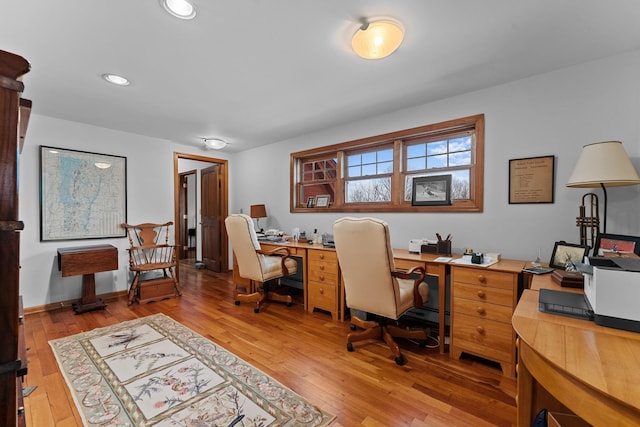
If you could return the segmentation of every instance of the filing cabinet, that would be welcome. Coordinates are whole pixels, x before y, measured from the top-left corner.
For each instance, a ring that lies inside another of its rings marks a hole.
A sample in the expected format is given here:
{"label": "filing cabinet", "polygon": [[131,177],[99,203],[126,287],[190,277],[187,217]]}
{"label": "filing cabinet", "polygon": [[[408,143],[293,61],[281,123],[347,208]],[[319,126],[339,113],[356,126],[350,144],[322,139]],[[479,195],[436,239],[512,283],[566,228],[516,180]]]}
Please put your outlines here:
{"label": "filing cabinet", "polygon": [[452,321],[450,351],[451,357],[459,358],[463,352],[474,355],[499,363],[504,374],[511,377],[515,376],[516,349],[514,332],[511,323],[511,318],[517,302],[519,275],[524,266],[521,261],[504,260],[488,268],[465,265],[455,265],[451,267],[452,311],[451,309]]}
{"label": "filing cabinet", "polygon": [[344,308],[340,297],[342,290],[337,254],[334,250],[325,250],[320,248],[307,250],[308,282],[307,294],[308,308],[308,312],[312,312],[316,309],[320,309],[331,313],[332,318],[336,320],[344,318]]}

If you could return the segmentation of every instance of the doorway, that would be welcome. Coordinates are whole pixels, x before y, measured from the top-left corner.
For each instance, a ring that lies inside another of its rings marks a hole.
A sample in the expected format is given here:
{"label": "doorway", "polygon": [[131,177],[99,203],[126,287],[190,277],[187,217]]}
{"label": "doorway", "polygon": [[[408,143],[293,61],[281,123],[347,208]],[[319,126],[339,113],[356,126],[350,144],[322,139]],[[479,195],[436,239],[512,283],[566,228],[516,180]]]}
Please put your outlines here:
{"label": "doorway", "polygon": [[[194,254],[193,261],[210,270],[220,272],[228,272],[228,239],[223,224],[224,219],[228,214],[228,161],[204,156],[175,152],[174,158],[175,240],[180,260],[192,260],[191,254]],[[205,171],[215,171],[214,178],[208,177]],[[203,188],[203,175],[207,181],[207,189]]]}

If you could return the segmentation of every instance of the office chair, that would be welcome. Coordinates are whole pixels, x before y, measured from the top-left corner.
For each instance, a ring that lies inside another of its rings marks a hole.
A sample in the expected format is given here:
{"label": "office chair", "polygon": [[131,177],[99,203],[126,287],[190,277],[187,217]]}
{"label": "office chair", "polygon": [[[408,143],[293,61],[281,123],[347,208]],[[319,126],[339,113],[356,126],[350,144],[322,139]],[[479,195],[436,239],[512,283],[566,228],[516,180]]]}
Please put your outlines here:
{"label": "office chair", "polygon": [[[242,302],[256,302],[254,312],[258,313],[262,305],[268,300],[284,302],[291,307],[293,297],[273,292],[271,286],[277,283],[279,278],[297,273],[297,264],[295,260],[289,257],[289,249],[285,247],[279,247],[270,251],[263,251],[260,247],[251,217],[243,214],[232,214],[225,219],[225,225],[237,262],[240,277],[251,280],[251,287],[243,294],[237,290],[241,287],[236,284],[235,297],[235,304],[238,305]],[[258,292],[260,282],[262,286],[262,292]]]}
{"label": "office chair", "polygon": [[[345,217],[334,222],[333,231],[338,260],[342,274],[348,307],[374,315],[377,320],[363,320],[357,316],[352,316],[351,327],[352,332],[347,335],[347,351],[353,351],[353,342],[369,339],[383,339],[392,351],[397,365],[405,364],[405,359],[393,337],[413,339],[425,344],[428,338],[428,330],[408,330],[397,326],[397,320],[407,311],[413,307],[421,307],[428,298],[428,285],[423,282],[425,271],[422,267],[413,268],[407,272],[396,271],[392,252],[388,225],[383,221],[373,218],[357,218]],[[364,329],[356,332],[356,327]]]}

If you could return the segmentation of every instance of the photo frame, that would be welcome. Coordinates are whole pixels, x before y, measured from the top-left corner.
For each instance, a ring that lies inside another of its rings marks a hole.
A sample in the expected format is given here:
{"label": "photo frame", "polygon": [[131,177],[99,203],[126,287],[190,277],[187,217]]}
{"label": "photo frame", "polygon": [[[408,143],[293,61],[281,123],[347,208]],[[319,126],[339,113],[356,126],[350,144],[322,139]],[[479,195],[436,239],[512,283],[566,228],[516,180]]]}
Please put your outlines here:
{"label": "photo frame", "polygon": [[440,175],[414,177],[412,184],[412,196],[411,201],[413,206],[451,205],[451,190],[452,174]]}
{"label": "photo frame", "polygon": [[330,203],[330,196],[328,195],[318,195],[317,197],[316,195],[315,207],[320,208],[328,208]]}
{"label": "photo frame", "polygon": [[542,203],[554,203],[555,173],[555,155],[515,159],[509,160],[509,204]]}
{"label": "photo frame", "polygon": [[126,238],[126,230],[120,225],[127,222],[127,195],[126,190],[127,166],[126,157],[45,146],[40,146],[40,241],[49,241],[109,238]]}
{"label": "photo frame", "polygon": [[589,246],[569,243],[563,241],[555,242],[549,265],[552,268],[565,270],[567,266],[570,262],[577,262],[582,263],[586,255],[587,257],[589,250]]}
{"label": "photo frame", "polygon": [[307,203],[306,207],[309,208],[313,208],[315,205],[315,198],[312,196],[307,198]]}
{"label": "photo frame", "polygon": [[598,233],[594,245],[593,256],[606,256],[610,255],[631,257],[640,256],[640,236],[633,236],[602,233]]}

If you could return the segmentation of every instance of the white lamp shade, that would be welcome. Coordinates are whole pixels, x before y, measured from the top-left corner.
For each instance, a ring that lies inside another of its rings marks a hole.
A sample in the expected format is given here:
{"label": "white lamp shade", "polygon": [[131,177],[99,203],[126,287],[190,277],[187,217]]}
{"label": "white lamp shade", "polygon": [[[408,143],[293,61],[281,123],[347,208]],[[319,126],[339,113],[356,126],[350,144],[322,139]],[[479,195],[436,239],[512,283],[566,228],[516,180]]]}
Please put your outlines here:
{"label": "white lamp shade", "polygon": [[568,187],[593,188],[598,187],[602,184],[609,187],[635,185],[640,183],[640,177],[620,141],[607,141],[603,142],[593,143],[584,146],[572,173],[566,185]]}
{"label": "white lamp shade", "polygon": [[352,39],[352,47],[359,56],[366,59],[381,59],[391,54],[399,47],[403,40],[404,34],[403,28],[397,23],[387,20],[381,20],[366,24],[359,28],[354,35]]}

